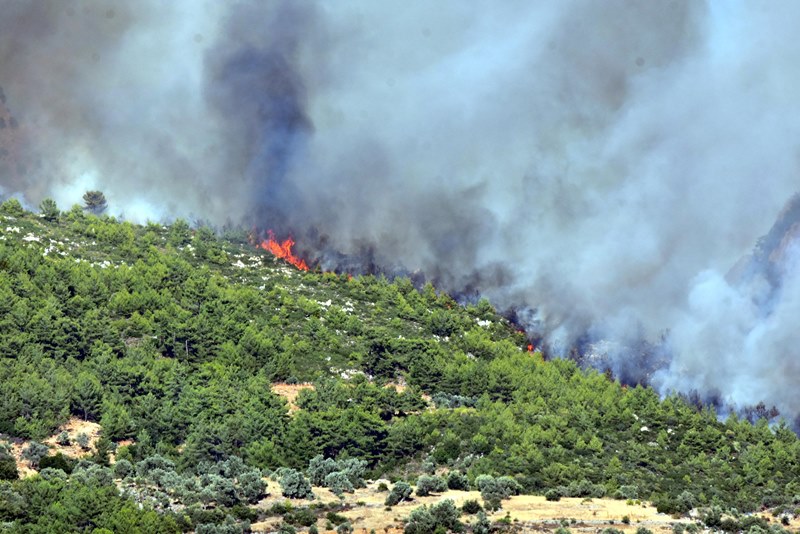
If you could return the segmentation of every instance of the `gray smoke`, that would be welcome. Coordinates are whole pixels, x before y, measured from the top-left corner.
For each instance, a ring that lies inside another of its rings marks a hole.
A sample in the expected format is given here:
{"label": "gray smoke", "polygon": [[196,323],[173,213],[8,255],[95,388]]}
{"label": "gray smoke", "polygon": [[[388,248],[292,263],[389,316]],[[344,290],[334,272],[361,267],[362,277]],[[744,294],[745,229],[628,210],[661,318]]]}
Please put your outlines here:
{"label": "gray smoke", "polygon": [[501,308],[525,308],[531,333],[544,335],[552,352],[565,354],[578,342],[599,350],[614,369],[636,376],[642,343],[669,349],[653,382],[664,391],[715,390],[725,402],[740,406],[764,400],[792,417],[800,413],[800,400],[790,384],[797,341],[792,319],[800,295],[793,262],[768,314],[759,309],[746,288],[726,281],[725,274],[768,228],[797,187],[800,43],[794,36],[800,5],[784,3],[666,1],[458,2],[332,2],[100,1],[60,2],[6,0],[0,20],[0,84],[37,160],[25,174],[0,178],[6,193],[22,193],[32,204],[48,194],[69,206],[88,188],[104,189],[111,207],[131,218],[197,217],[221,223],[230,220],[292,234],[325,266],[340,264],[344,255],[384,267],[423,272],[447,289],[479,291]]}

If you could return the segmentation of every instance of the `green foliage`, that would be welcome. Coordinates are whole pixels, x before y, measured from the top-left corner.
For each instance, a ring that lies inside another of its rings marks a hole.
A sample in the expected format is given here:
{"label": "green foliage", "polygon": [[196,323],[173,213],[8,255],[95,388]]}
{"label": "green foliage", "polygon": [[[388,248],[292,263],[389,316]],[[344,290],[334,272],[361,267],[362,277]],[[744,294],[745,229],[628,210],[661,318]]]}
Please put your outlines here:
{"label": "green foliage", "polygon": [[351,493],[354,491],[354,487],[348,478],[345,473],[339,471],[330,473],[325,477],[324,484],[327,487],[335,494],[341,497],[345,493]]}
{"label": "green foliage", "polygon": [[68,446],[70,443],[69,433],[65,430],[65,431],[60,432],[56,438],[56,443],[59,445],[64,446]]}
{"label": "green foliage", "polygon": [[339,525],[347,522],[347,518],[345,516],[338,514],[334,512],[328,512],[325,517],[327,521],[334,525]]}
{"label": "green foliage", "polygon": [[294,509],[284,514],[284,521],[292,525],[308,527],[316,523],[317,519],[313,512],[307,507],[300,508]]}
{"label": "green foliage", "polygon": [[57,206],[56,202],[50,198],[46,198],[40,203],[39,207],[42,217],[46,220],[52,222],[57,221],[60,215],[60,211]]}
{"label": "green foliage", "polygon": [[7,444],[0,442],[0,481],[9,480],[16,480],[19,475],[15,459],[12,454],[10,448]]}
{"label": "green foliage", "polygon": [[474,499],[467,499],[463,504],[461,509],[463,513],[472,515],[482,511],[482,507],[478,501]]}
{"label": "green foliage", "polygon": [[450,499],[446,499],[436,504],[429,506],[424,506],[414,509],[409,516],[404,529],[404,534],[428,534],[436,532],[441,529],[444,532],[460,532],[465,528],[458,520],[460,514],[458,510]]}
{"label": "green foliage", "polygon": [[309,481],[297,470],[287,468],[282,470],[279,480],[283,496],[288,498],[305,499],[310,499],[314,497]]}
{"label": "green foliage", "polygon": [[60,451],[54,455],[50,456],[45,456],[40,459],[38,465],[41,473],[46,469],[57,469],[62,471],[67,474],[70,474],[73,470],[75,461],[65,456]]}
{"label": "green foliage", "polygon": [[522,490],[522,488],[517,481],[512,478],[507,476],[496,478],[490,475],[481,475],[475,478],[475,484],[480,492],[486,509],[493,511],[500,509],[502,500],[509,498],[510,496],[519,494]]}
{"label": "green foliage", "polygon": [[403,481],[399,481],[395,483],[385,501],[385,506],[393,506],[410,498],[412,491],[411,485]]}
{"label": "green foliage", "polygon": [[47,455],[50,449],[44,444],[33,441],[24,448],[22,452],[22,457],[30,462],[31,466],[37,468],[41,459]]}
{"label": "green foliage", "polygon": [[638,486],[634,485],[624,485],[619,487],[614,494],[614,498],[624,500],[634,500],[639,498],[639,491]]}
{"label": "green foliage", "polygon": [[96,375],[88,372],[82,372],[77,377],[75,384],[73,398],[73,413],[79,415],[85,420],[97,420],[100,413],[103,391],[102,385]]}
{"label": "green foliage", "polygon": [[449,471],[446,476],[446,485],[448,489],[465,491],[469,490],[469,482],[467,476],[457,471]]}
{"label": "green foliage", "polygon": [[556,489],[550,489],[545,492],[545,497],[547,501],[555,502],[560,501],[560,500],[562,496],[560,492]]}
{"label": "green foliage", "polygon": [[134,473],[134,468],[130,461],[123,459],[118,459],[113,467],[115,477],[122,479],[126,478]]}
{"label": "green foliage", "polygon": [[418,478],[416,486],[416,495],[421,496],[427,496],[433,493],[441,492],[447,490],[447,483],[441,477],[428,475],[423,475]]}
{"label": "green foliage", "polygon": [[13,217],[20,217],[24,215],[25,211],[18,199],[12,197],[4,201],[0,206],[0,214],[3,215]]}
{"label": "green foliage", "polygon": [[[309,469],[309,476],[322,485],[331,473],[343,473],[352,487],[359,487],[368,469],[373,476],[412,477],[448,465],[447,487],[464,488],[464,474],[476,482],[489,473],[494,483],[478,485],[492,509],[515,492],[588,497],[609,494],[622,499],[651,498],[660,512],[681,513],[718,504],[746,511],[789,504],[800,491],[800,442],[786,424],[751,423],[734,416],[722,423],[712,409],[700,410],[676,395],[661,399],[651,388],[623,386],[567,360],[543,361],[541,355],[524,351],[527,341],[484,301],[463,308],[429,285],[418,291],[408,279],[297,272],[244,242],[221,239],[210,227],[192,231],[183,220],[165,228],[157,224],[138,226],[85,212],[78,205],[51,221],[24,212],[18,202],[8,200],[0,208],[19,230],[4,233],[0,254],[0,433],[40,441],[54,434],[73,415],[100,422],[105,439],[95,458],[99,462],[116,441],[133,437],[136,444],[121,448],[116,456],[137,464],[158,453],[167,463],[147,469],[147,483],[129,482],[129,489],[166,514],[169,500],[186,504],[189,526],[224,523],[229,510],[258,498],[263,480],[227,461],[239,457],[250,467]],[[290,417],[285,401],[270,392],[274,381],[292,378],[315,385],[296,399],[299,410]],[[15,462],[0,455],[0,478],[17,478]],[[319,456],[336,468],[313,471],[308,463]],[[200,465],[226,463],[225,471],[201,470]],[[391,379],[407,384],[406,390],[383,386]],[[87,480],[86,469],[79,469],[75,480]],[[344,477],[330,479],[345,491]],[[434,397],[430,407],[422,393]],[[86,449],[86,436],[76,439]]]}
{"label": "green foliage", "polygon": [[473,534],[489,534],[491,531],[491,523],[486,515],[483,511],[479,511],[476,522],[473,525],[472,530]]}

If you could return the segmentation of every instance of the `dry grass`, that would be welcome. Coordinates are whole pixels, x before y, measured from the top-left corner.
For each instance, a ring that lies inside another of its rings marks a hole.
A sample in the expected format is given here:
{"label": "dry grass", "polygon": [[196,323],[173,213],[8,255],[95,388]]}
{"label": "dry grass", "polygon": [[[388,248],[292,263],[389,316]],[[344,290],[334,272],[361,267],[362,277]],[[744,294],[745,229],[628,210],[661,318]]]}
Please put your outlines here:
{"label": "dry grass", "polygon": [[[502,519],[508,514],[520,532],[551,531],[557,528],[560,520],[576,520],[568,527],[574,532],[595,532],[610,525],[627,532],[634,532],[639,526],[644,526],[658,534],[671,532],[671,525],[678,521],[665,514],[660,514],[650,505],[627,504],[623,501],[608,499],[594,499],[564,498],[557,502],[546,501],[545,497],[524,495],[513,497],[503,502],[503,509],[489,517],[494,521]],[[423,497],[414,497],[414,501],[401,503],[387,510],[384,503],[387,493],[376,491],[380,481],[376,481],[352,494],[347,494],[344,502],[351,508],[338,513],[348,518],[357,533],[367,533],[373,529],[378,533],[402,533],[402,519],[408,516],[412,510],[424,504],[431,505],[450,498],[459,507],[467,500],[472,499],[482,502],[479,491],[448,491],[438,495]],[[339,499],[327,489],[314,487],[315,500],[292,500],[294,507],[307,506],[315,502],[338,503]],[[259,503],[259,508],[268,508],[277,502],[286,501],[281,496],[278,484],[270,481],[270,496]],[[269,520],[253,524],[253,532],[273,532],[280,523],[280,518],[270,518]],[[462,520],[468,523],[475,520],[474,516],[462,516]],[[323,518],[317,525],[322,533],[326,522]],[[621,523],[623,516],[629,516],[630,524]]]}
{"label": "dry grass", "polygon": [[272,392],[286,399],[290,413],[299,410],[298,406],[295,403],[297,397],[302,390],[307,389],[314,389],[313,384],[308,383],[294,384],[276,383],[271,385]]}

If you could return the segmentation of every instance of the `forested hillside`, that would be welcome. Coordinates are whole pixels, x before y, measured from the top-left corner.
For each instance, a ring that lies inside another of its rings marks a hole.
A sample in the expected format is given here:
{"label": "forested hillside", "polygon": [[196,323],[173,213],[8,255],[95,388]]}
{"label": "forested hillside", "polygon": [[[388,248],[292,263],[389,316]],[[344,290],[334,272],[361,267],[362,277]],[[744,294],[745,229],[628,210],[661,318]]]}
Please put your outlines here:
{"label": "forested hillside", "polygon": [[[1,451],[0,518],[11,532],[52,532],[100,529],[131,532],[240,531],[267,511],[251,507],[265,494],[261,474],[302,486],[304,472],[317,482],[346,492],[365,478],[385,477],[435,485],[479,487],[490,510],[512,493],[651,500],[662,511],[680,514],[697,507],[716,506],[746,512],[769,506],[794,513],[800,494],[800,441],[785,424],[752,423],[732,417],[722,423],[711,409],[699,410],[678,397],[660,398],[647,387],[626,388],[601,373],[583,370],[568,360],[544,361],[538,352],[528,352],[526,338],[483,301],[464,307],[429,285],[417,290],[409,280],[298,271],[250,244],[245,233],[192,229],[184,222],[141,226],[89,214],[77,206],[63,213],[48,205],[41,214],[26,213],[13,198],[0,206],[0,431],[9,443],[22,439],[34,444],[56,434],[72,416],[99,423],[102,438],[81,462],[43,449],[29,452],[42,475],[18,481],[11,453]],[[275,382],[312,382],[314,387],[301,391],[291,416],[286,401],[271,391]],[[336,460],[319,474],[322,458]]]}

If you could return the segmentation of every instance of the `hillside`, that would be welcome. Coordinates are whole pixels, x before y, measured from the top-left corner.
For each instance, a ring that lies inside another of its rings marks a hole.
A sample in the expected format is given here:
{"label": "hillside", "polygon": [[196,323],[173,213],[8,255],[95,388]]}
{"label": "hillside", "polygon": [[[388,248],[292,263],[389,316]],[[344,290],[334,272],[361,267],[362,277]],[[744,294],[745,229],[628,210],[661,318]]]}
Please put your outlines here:
{"label": "hillside", "polygon": [[[527,351],[527,339],[483,301],[465,308],[429,285],[417,290],[409,280],[300,271],[250,244],[245,233],[191,229],[187,223],[135,225],[85,213],[80,207],[46,216],[25,212],[14,199],[0,205],[0,431],[6,440],[28,449],[41,475],[0,484],[0,517],[12,532],[78,531],[175,532],[235,532],[277,517],[306,531],[296,514],[312,514],[323,527],[328,512],[356,519],[346,506],[359,506],[350,496],[366,478],[413,482],[475,493],[497,521],[503,518],[514,494],[547,495],[550,503],[562,498],[644,500],[661,512],[682,515],[694,509],[713,527],[728,510],[727,527],[749,525],[741,514],[767,508],[790,519],[800,498],[800,441],[787,425],[727,418],[723,423],[712,409],[698,409],[677,396],[661,399],[649,388],[627,387],[566,360],[544,361],[540,353]],[[337,459],[314,485],[339,487],[346,501],[316,507],[299,500],[292,509],[267,503],[278,479],[290,486],[307,475],[314,481],[314,461]],[[56,455],[55,438],[76,418],[99,424],[100,436],[93,444]],[[17,472],[11,451],[1,453],[0,475],[13,481]]]}

